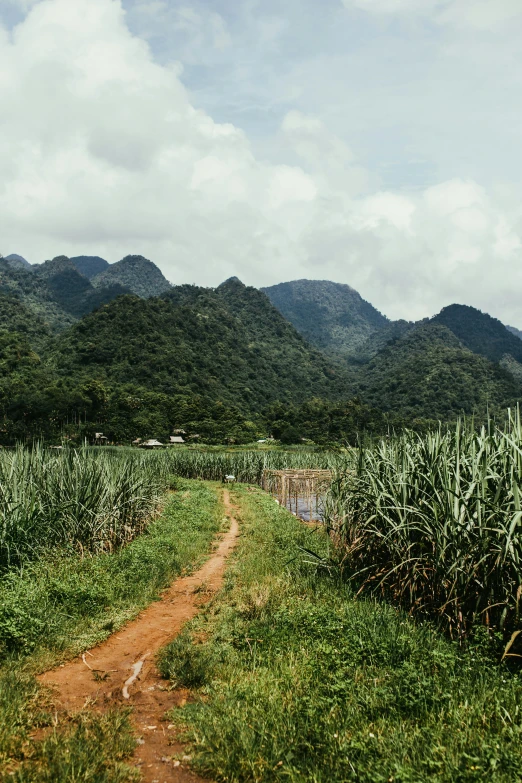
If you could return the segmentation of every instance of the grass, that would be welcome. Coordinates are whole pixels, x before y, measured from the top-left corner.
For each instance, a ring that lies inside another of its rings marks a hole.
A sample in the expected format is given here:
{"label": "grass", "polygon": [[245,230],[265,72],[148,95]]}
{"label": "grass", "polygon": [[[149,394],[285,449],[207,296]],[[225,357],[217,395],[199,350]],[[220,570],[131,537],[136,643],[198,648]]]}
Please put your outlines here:
{"label": "grass", "polygon": [[129,719],[129,710],[116,710],[103,714],[84,712],[72,719],[65,728],[51,730],[45,739],[36,744],[23,764],[10,770],[3,779],[20,783],[129,783],[140,780],[140,774],[126,763],[134,750],[135,744]]}
{"label": "grass", "polygon": [[207,550],[223,519],[223,511],[213,488],[205,484],[178,479],[178,491],[170,495],[163,511],[148,527],[142,535],[115,553],[84,557],[65,555],[59,551],[19,569],[11,569],[0,582],[0,661],[13,654],[24,655],[39,653],[48,661],[72,655],[97,643],[152,601],[184,568],[193,567]]}
{"label": "grass", "polygon": [[[303,526],[259,490],[236,489],[241,508],[242,537],[223,592],[162,654],[161,669],[174,683],[200,689],[196,701],[170,714],[191,740],[195,768],[221,782],[288,781],[382,783],[448,783],[483,780],[505,783],[522,780],[522,679],[489,659],[488,641],[463,650],[427,624],[417,624],[398,609],[379,601],[356,599],[332,569],[331,575],[328,538]],[[321,559],[308,555],[306,550],[316,551]]]}
{"label": "grass", "polygon": [[22,781],[73,781],[99,783],[134,779],[121,760],[133,745],[127,714],[117,713],[104,717],[83,713],[65,725],[56,726],[44,741],[30,742],[30,736],[37,727],[53,725],[44,690],[39,687],[32,673],[43,670],[90,647],[105,638],[152,601],[179,574],[195,569],[209,551],[210,544],[223,522],[223,509],[215,486],[177,479],[177,491],[170,495],[161,514],[148,526],[143,534],[115,553],[84,556],[60,553],[29,563],[22,569],[13,569],[4,576],[0,586],[0,768],[15,769],[16,775],[7,779]]}

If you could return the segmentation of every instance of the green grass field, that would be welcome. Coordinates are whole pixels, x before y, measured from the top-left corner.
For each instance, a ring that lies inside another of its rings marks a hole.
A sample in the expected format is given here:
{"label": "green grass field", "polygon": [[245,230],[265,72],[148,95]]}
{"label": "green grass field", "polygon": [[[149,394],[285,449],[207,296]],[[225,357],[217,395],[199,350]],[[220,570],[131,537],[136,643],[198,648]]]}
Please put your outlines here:
{"label": "green grass field", "polygon": [[[229,571],[225,591],[162,653],[161,668],[174,684],[194,688],[197,700],[169,716],[184,728],[192,746],[195,767],[218,781],[289,781],[385,783],[449,782],[484,780],[509,783],[522,780],[522,679],[489,657],[487,643],[462,650],[427,624],[416,624],[401,611],[383,603],[355,598],[347,585],[328,569],[328,538],[305,527],[258,489],[236,488],[242,528],[241,542]],[[307,548],[323,556],[323,563],[306,553]]]}
{"label": "green grass field", "polygon": [[102,717],[85,713],[53,729],[44,742],[32,743],[29,737],[35,728],[52,725],[53,718],[44,689],[39,687],[33,675],[92,646],[109,635],[153,600],[178,574],[195,569],[209,551],[211,541],[223,523],[223,507],[214,485],[178,479],[176,491],[166,498],[162,512],[127,546],[113,553],[81,557],[77,554],[60,551],[30,563],[22,570],[11,570],[2,578],[0,597],[0,770],[7,770],[4,780],[100,783],[133,780],[136,774],[122,765],[122,760],[135,746],[126,713],[115,713]]}
{"label": "green grass field", "polygon": [[[484,780],[503,783],[522,781],[522,679],[516,658],[500,662],[507,635],[520,627],[520,494],[522,426],[517,418],[504,433],[459,430],[422,437],[407,434],[362,452],[355,471],[355,453],[349,455],[317,452],[176,451],[149,454],[125,450],[87,450],[56,455],[36,449],[1,454],[0,468],[0,782],[115,783],[140,779],[128,762],[135,744],[128,710],[96,715],[88,710],[56,720],[50,698],[33,675],[78,654],[110,635],[151,602],[178,575],[199,567],[224,520],[219,480],[228,471],[249,483],[231,486],[240,524],[239,546],[229,562],[224,588],[162,653],[159,665],[173,687],[190,687],[194,699],[169,715],[190,744],[193,767],[216,780],[231,783],[298,782],[327,783],[447,783]],[[326,506],[333,536],[304,525],[256,486],[264,467],[330,467],[338,474]],[[460,602],[449,623],[439,617],[453,583]],[[373,589],[380,574],[388,577],[385,589]],[[481,598],[494,625],[485,628]],[[389,578],[397,564],[403,576]],[[409,601],[400,584],[411,585]]]}

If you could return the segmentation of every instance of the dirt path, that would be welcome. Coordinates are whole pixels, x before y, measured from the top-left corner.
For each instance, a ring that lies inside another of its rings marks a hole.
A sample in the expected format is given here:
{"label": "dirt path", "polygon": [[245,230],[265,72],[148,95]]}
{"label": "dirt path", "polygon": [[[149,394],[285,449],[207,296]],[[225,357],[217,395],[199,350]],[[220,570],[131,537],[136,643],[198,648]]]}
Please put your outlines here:
{"label": "dirt path", "polygon": [[216,549],[202,567],[191,576],[177,579],[162,595],[161,600],[152,604],[133,621],[82,657],[42,675],[40,681],[56,689],[56,707],[70,711],[77,711],[85,707],[104,709],[120,704],[133,706],[132,719],[140,740],[135,757],[135,764],[140,767],[145,783],[192,783],[203,780],[169,757],[183,750],[182,746],[175,743],[164,716],[166,711],[179,703],[185,696],[182,691],[169,692],[154,663],[156,652],[179,633],[184,623],[195,616],[199,610],[222,586],[226,559],[236,544],[238,529],[228,491],[224,490],[225,511],[230,521],[230,527],[226,534],[216,542]]}

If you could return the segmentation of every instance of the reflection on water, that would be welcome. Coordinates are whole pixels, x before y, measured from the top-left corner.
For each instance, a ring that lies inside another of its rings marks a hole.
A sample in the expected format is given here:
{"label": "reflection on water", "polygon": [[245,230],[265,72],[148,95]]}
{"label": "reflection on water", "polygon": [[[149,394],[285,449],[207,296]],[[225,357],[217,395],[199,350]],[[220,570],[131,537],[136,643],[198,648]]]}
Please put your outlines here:
{"label": "reflection on water", "polygon": [[313,497],[310,502],[307,497],[294,497],[287,497],[286,504],[282,504],[293,514],[304,521],[310,521],[322,523],[323,519],[323,501],[322,497]]}

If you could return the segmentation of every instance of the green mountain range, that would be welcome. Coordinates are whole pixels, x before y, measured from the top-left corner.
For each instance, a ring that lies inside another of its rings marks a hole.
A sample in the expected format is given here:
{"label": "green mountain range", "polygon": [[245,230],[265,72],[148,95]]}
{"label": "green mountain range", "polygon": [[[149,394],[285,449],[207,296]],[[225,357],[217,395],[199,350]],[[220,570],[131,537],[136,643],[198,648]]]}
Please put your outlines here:
{"label": "green mountain range", "polygon": [[0,292],[16,296],[25,304],[34,310],[53,332],[57,332],[72,325],[78,319],[102,305],[125,293],[133,293],[143,297],[156,296],[170,289],[170,285],[156,265],[140,256],[129,256],[112,265],[98,256],[80,256],[70,259],[62,255],[41,264],[30,264],[21,257],[14,254],[4,259],[0,258]]}
{"label": "green mountain range", "polygon": [[522,396],[521,384],[511,374],[498,364],[467,348],[449,328],[438,323],[434,320],[408,330],[403,336],[386,344],[357,374],[357,390],[361,397],[370,404],[382,410],[399,413],[408,419],[424,418],[448,421],[461,413],[476,414],[483,419],[489,411],[495,413],[506,407],[514,405]]}
{"label": "green mountain range", "polygon": [[[463,412],[482,418],[522,399],[522,340],[495,318],[465,305],[450,305],[433,318],[421,322],[389,321],[349,287],[321,281],[298,281],[275,286],[263,293],[232,278],[214,290],[190,285],[171,286],[151,262],[132,255],[112,266],[97,257],[59,258],[29,267],[0,260],[0,443],[35,437],[56,438],[66,435],[78,440],[102,429],[113,439],[123,441],[139,437],[166,437],[173,428],[182,428],[210,442],[251,440],[271,432],[324,442],[344,437],[353,441],[359,428],[378,434],[405,425],[425,428],[433,420],[451,421]],[[161,287],[161,295],[146,295]]]}
{"label": "green mountain range", "polygon": [[186,286],[175,288],[161,297],[142,299],[133,295],[122,296],[94,311],[49,341],[42,353],[31,352],[33,336],[13,322],[5,359],[12,363],[0,394],[4,415],[4,436],[12,438],[38,434],[46,437],[63,430],[91,435],[94,430],[103,428],[111,438],[126,439],[147,435],[165,435],[175,427],[188,428],[208,440],[231,438],[245,440],[267,433],[262,412],[272,404],[298,405],[311,397],[337,400],[347,393],[348,378],[311,345],[276,310],[261,292],[230,280],[215,290]]}

